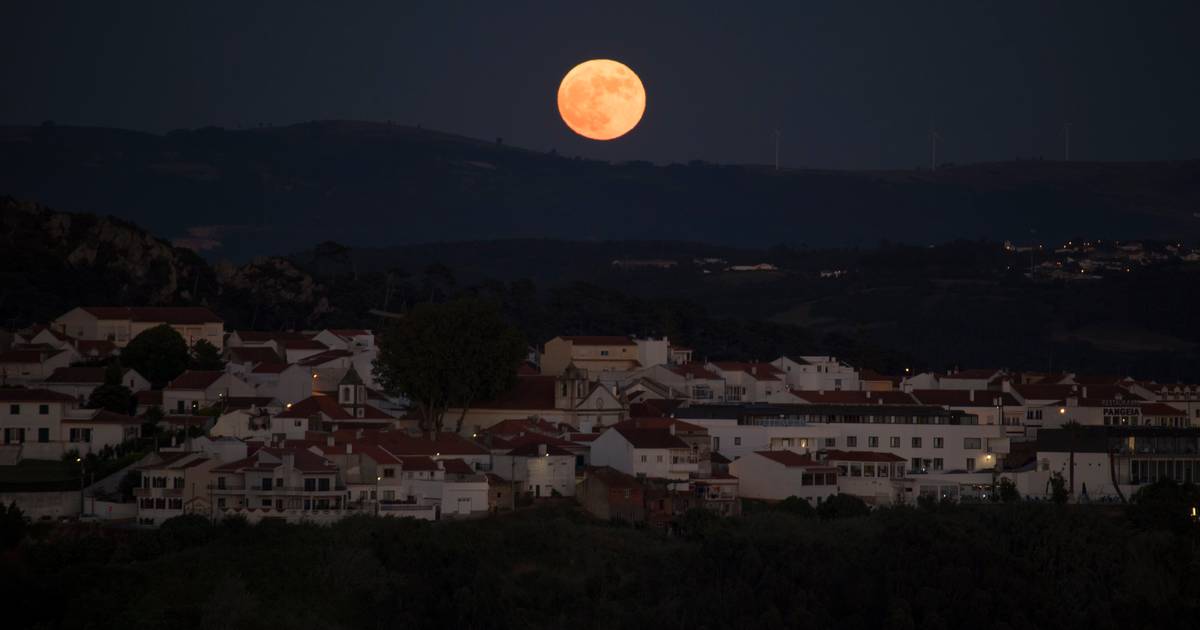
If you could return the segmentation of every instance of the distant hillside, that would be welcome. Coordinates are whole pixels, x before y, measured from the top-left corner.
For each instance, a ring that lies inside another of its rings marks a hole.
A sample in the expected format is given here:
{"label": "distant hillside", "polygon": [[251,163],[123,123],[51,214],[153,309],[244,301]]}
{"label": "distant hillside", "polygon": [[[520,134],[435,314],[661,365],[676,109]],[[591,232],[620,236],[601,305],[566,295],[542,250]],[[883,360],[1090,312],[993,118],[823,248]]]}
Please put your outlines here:
{"label": "distant hillside", "polygon": [[366,248],[425,242],[527,238],[688,241],[756,248],[781,243],[816,246],[873,245],[881,240],[931,244],[961,237],[1052,241],[1070,237],[1195,239],[1200,229],[1200,162],[1106,164],[1032,161],[948,167],[936,172],[843,172],[804,170],[775,171],[755,166],[612,164],[537,152],[422,129],[365,122],[332,121],[243,130],[208,128],[157,135],[123,130],[58,126],[0,127],[0,193],[38,200],[60,209],[116,215],[214,256],[244,260],[257,255],[293,252],[326,239]]}

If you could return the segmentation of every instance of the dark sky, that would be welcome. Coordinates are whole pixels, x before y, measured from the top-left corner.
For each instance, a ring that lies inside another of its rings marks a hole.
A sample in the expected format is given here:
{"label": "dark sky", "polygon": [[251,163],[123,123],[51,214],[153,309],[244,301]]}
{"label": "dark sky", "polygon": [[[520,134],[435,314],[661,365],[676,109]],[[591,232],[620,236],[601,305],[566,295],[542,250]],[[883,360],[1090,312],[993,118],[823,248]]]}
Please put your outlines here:
{"label": "dark sky", "polygon": [[[957,162],[1062,156],[1062,123],[1072,122],[1072,158],[1102,160],[1180,159],[1200,157],[1200,35],[1200,1],[1089,2],[719,2],[434,2],[422,7],[410,2],[39,2],[6,2],[0,10],[0,124],[27,124],[45,121],[163,131],[182,127],[278,124],[329,118],[392,120],[538,149],[614,160],[770,162],[773,127],[782,129],[784,165],[841,168],[911,167],[927,163],[931,120],[944,137],[939,157]],[[595,57],[616,58],[636,70],[648,89],[647,116],[630,135],[607,144],[579,139],[563,125],[554,106],[558,81],[576,62]]]}

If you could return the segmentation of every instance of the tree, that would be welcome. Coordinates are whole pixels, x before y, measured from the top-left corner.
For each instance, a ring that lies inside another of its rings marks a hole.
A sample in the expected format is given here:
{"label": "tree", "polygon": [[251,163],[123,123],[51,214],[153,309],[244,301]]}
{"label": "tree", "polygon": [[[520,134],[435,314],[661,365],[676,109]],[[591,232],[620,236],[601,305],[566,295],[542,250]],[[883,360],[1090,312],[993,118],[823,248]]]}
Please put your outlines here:
{"label": "tree", "polygon": [[1066,487],[1067,482],[1061,472],[1055,471],[1050,477],[1048,481],[1050,488],[1050,495],[1053,502],[1057,504],[1065,504],[1069,499],[1070,494]]}
{"label": "tree", "polygon": [[1002,478],[999,483],[998,491],[999,501],[1006,503],[1013,503],[1020,501],[1020,495],[1014,482],[1008,478]]}
{"label": "tree", "polygon": [[505,323],[494,304],[476,299],[461,299],[448,303],[418,305],[383,337],[373,371],[382,386],[389,394],[407,397],[416,410],[422,430],[441,431],[446,411],[451,408],[461,409],[454,429],[460,431],[465,415],[474,402],[494,397],[512,388],[516,382],[516,368],[525,355],[525,343],[517,331]]}
{"label": "tree", "polygon": [[812,517],[816,515],[816,511],[808,500],[793,495],[786,498],[774,506],[777,511],[788,513],[804,517]]}
{"label": "tree", "polygon": [[15,546],[24,538],[27,527],[24,514],[14,501],[7,507],[0,503],[0,549],[8,549]]}
{"label": "tree", "polygon": [[93,390],[87,402],[87,407],[93,409],[101,409],[122,414],[128,414],[132,411],[133,393],[122,383],[124,370],[118,362],[113,362],[105,369],[104,382]]}
{"label": "tree", "polygon": [[203,339],[198,341],[193,345],[191,355],[190,369],[196,370],[219,371],[225,369],[225,362],[221,357],[220,351],[211,343]]}
{"label": "tree", "polygon": [[146,330],[133,338],[120,354],[124,364],[136,370],[152,383],[153,387],[160,388],[186,370],[190,362],[190,355],[186,342],[180,334],[166,323]]}
{"label": "tree", "polygon": [[870,514],[870,508],[860,498],[847,494],[836,494],[829,497],[816,508],[817,515],[823,519],[842,518],[864,516]]}

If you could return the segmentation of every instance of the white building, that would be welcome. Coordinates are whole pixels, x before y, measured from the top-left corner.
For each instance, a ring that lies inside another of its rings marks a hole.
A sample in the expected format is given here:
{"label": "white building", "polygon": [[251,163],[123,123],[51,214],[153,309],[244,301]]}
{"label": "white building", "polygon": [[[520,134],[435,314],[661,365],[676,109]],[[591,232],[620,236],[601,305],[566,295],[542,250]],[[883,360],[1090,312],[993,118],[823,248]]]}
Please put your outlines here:
{"label": "white building", "polygon": [[141,483],[133,492],[138,509],[137,523],[144,526],[158,526],[168,519],[186,514],[196,514],[207,517],[211,514],[209,470],[220,460],[200,452],[155,453],[153,462],[140,467]]}
{"label": "white building", "polygon": [[224,347],[224,330],[222,320],[206,307],[78,307],[67,312],[53,321],[51,327],[68,336],[82,340],[110,340],[121,348],[143,331],[164,324],[169,325],[181,335],[190,347],[200,340],[208,341],[219,350]]}
{"label": "white building", "polygon": [[163,392],[163,411],[170,413],[194,413],[217,404],[230,397],[256,397],[255,388],[233,374],[220,371],[206,371],[188,370],[168,383]]}
{"label": "white building", "polygon": [[694,473],[699,472],[698,458],[689,444],[678,436],[673,422],[665,428],[651,427],[639,420],[629,420],[618,423],[606,430],[592,442],[591,453],[592,466],[608,466],[625,473],[640,477],[685,480]]}
{"label": "white building", "polygon": [[[41,386],[47,390],[59,392],[74,397],[81,406],[86,403],[94,389],[104,383],[106,368],[100,367],[64,367],[57,369],[47,378],[43,382]],[[122,376],[122,384],[133,393],[149,390],[151,386],[148,380],[133,369],[124,369]]]}
{"label": "white building", "polygon": [[518,493],[526,493],[535,498],[555,496],[575,496],[575,471],[576,457],[574,453],[554,444],[531,442],[510,450],[503,454],[493,456],[492,471],[504,479],[516,482]]}
{"label": "white building", "polygon": [[859,371],[834,357],[813,355],[794,357],[782,356],[770,363],[783,373],[785,382],[791,389],[823,391],[860,390]]}
{"label": "white building", "polygon": [[807,500],[815,506],[838,493],[838,477],[836,468],[790,450],[765,450],[751,452],[733,461],[730,465],[730,474],[738,479],[741,497],[777,501],[794,496]]}

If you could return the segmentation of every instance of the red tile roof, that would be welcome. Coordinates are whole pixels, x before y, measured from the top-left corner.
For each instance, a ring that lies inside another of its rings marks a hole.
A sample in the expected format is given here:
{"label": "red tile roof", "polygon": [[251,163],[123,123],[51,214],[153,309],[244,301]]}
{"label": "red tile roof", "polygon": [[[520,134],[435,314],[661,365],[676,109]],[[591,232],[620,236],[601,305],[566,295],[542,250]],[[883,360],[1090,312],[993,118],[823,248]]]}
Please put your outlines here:
{"label": "red tile roof", "polygon": [[537,375],[535,376],[518,376],[514,388],[492,400],[480,402],[472,405],[472,409],[504,409],[551,410],[555,408],[555,395],[556,377],[548,375]]}
{"label": "red tile roof", "polygon": [[167,384],[165,389],[170,390],[202,390],[207,388],[217,381],[225,373],[221,371],[202,370],[188,370]]}
{"label": "red tile roof", "polygon": [[640,488],[641,486],[637,479],[632,476],[607,466],[589,467],[585,469],[585,475],[589,478],[597,480],[609,488]]}
{"label": "red tile roof", "polygon": [[98,384],[103,383],[106,370],[104,367],[62,367],[55,370],[44,382],[49,383],[94,384]]}
{"label": "red tile roof", "polygon": [[476,471],[468,464],[464,460],[456,458],[444,459],[440,460],[446,473],[450,474],[469,475],[476,474]]}
{"label": "red tile roof", "polygon": [[315,395],[293,404],[276,416],[282,418],[307,418],[320,412],[333,420],[354,420],[355,418],[342,407],[331,396]]}
{"label": "red tile roof", "polygon": [[826,464],[813,460],[810,456],[801,454],[788,450],[774,450],[770,451],[755,451],[756,454],[789,468],[829,468]]}
{"label": "red tile roof", "polygon": [[138,405],[149,406],[161,406],[163,402],[163,390],[144,390],[135,393],[134,397]]}
{"label": "red tile roof", "polygon": [[1149,403],[1141,405],[1141,412],[1143,416],[1186,416],[1188,412],[1175,408],[1168,403]]}
{"label": "red tile roof", "polygon": [[421,455],[428,456],[443,456],[488,455],[489,451],[480,445],[473,442],[454,433],[442,432],[431,438],[429,433],[422,436],[412,436],[405,432],[395,431],[379,431],[376,435],[376,442],[396,455],[405,456]]}
{"label": "red tile roof", "polygon": [[779,380],[785,373],[769,363],[755,362],[746,362],[725,361],[711,363],[721,370],[727,372],[734,372],[738,371],[743,372],[758,380]]}
{"label": "red tile roof", "polygon": [[506,419],[486,428],[482,432],[498,436],[514,435],[525,432],[539,432],[548,435],[556,435],[559,431],[555,425],[540,418],[521,418],[519,419]]}
{"label": "red tile roof", "polygon": [[292,455],[294,459],[294,467],[303,473],[332,473],[337,471],[337,466],[326,458],[305,449],[290,449],[270,447],[263,447],[256,451],[252,456],[214,468],[212,472],[239,472],[249,469],[266,469],[273,470],[283,464],[268,461],[262,456],[266,454],[278,458],[282,461],[284,455]]}
{"label": "red tile roof", "polygon": [[99,410],[88,418],[63,418],[61,423],[68,424],[104,424],[127,425],[140,425],[142,420],[126,415],[112,412],[105,410]]}
{"label": "red tile roof", "polygon": [[656,399],[650,399],[643,401],[630,404],[629,412],[632,416],[641,417],[669,417],[682,405],[684,401],[675,399],[670,400]]}
{"label": "red tile roof", "polygon": [[287,340],[304,340],[311,339],[312,335],[307,333],[290,331],[261,331],[239,330],[234,333],[242,342],[259,343],[264,343],[272,341],[281,342]]}
{"label": "red tile roof", "polygon": [[559,338],[570,342],[574,345],[585,346],[636,346],[635,342],[627,336],[560,336]]}
{"label": "red tile roof", "polygon": [[857,451],[826,450],[824,453],[826,461],[846,461],[869,462],[887,462],[894,463],[907,462],[904,458],[889,452]]}
{"label": "red tile roof", "polygon": [[281,357],[275,350],[270,347],[264,346],[241,346],[229,348],[230,361],[236,363],[271,364],[281,362]]}
{"label": "red tile roof", "polygon": [[43,389],[11,388],[0,388],[0,402],[58,402],[71,403],[76,402],[76,399],[68,395]]}
{"label": "red tile roof", "polygon": [[686,435],[690,434],[703,435],[708,435],[708,428],[680,420],[662,417],[636,417],[626,421],[635,424],[637,428],[646,429],[657,429],[668,430],[673,424],[677,435]]}
{"label": "red tile roof", "polygon": [[678,375],[685,377],[690,376],[695,379],[721,380],[721,376],[714,371],[710,370],[700,363],[693,362],[691,363],[667,367],[668,370]]}
{"label": "red tile roof", "polygon": [[54,353],[39,350],[10,350],[0,354],[0,364],[39,364]]}
{"label": "red tile roof", "polygon": [[139,322],[159,322],[178,325],[212,323],[222,323],[221,319],[209,309],[204,307],[82,307],[83,310],[102,320],[127,320]]}
{"label": "red tile roof", "polygon": [[539,368],[527,361],[523,361],[517,368],[517,374],[524,376],[540,374]]}
{"label": "red tile roof", "polygon": [[607,429],[618,433],[635,448],[642,449],[686,449],[691,448],[679,436],[673,435],[665,428],[645,428],[639,425],[637,421],[627,420],[618,423]]}
{"label": "red tile roof", "polygon": [[260,374],[277,374],[282,372],[288,368],[290,364],[280,362],[275,363],[261,363],[255,366],[251,371],[251,373]]}

